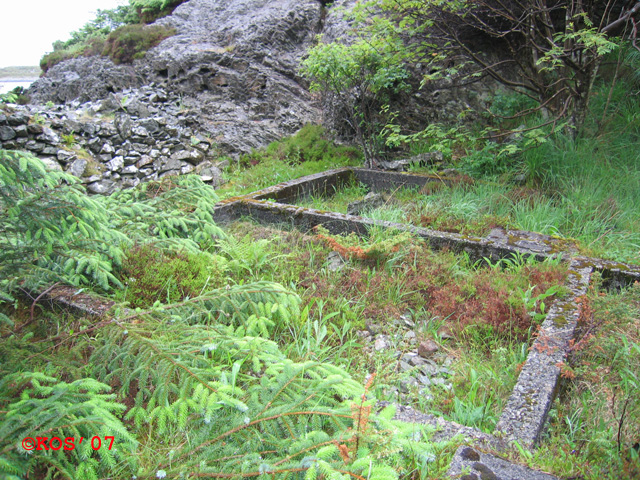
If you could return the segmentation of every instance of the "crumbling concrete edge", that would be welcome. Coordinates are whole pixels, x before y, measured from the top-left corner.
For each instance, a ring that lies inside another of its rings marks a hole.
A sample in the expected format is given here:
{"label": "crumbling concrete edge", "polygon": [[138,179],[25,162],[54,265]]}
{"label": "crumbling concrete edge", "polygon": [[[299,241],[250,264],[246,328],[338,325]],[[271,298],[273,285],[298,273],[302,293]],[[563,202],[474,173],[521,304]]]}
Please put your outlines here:
{"label": "crumbling concrete edge", "polygon": [[387,172],[363,168],[349,167],[343,167],[305,176],[262,189],[236,198],[260,200],[271,200],[286,204],[290,204],[311,195],[333,195],[337,189],[353,180],[357,180],[366,185],[373,191],[386,191],[404,187],[422,187],[429,183],[443,183],[449,186],[452,182],[450,178],[434,175]]}
{"label": "crumbling concrete edge", "polygon": [[558,480],[558,477],[542,472],[536,471],[500,458],[492,454],[484,452],[480,449],[465,445],[458,448],[455,454],[447,474],[451,478],[466,480],[483,480],[487,479],[498,480]]}
{"label": "crumbling concrete edge", "polygon": [[215,212],[214,218],[216,222],[223,223],[245,217],[250,217],[262,224],[273,225],[285,225],[310,232],[316,226],[321,225],[333,234],[344,234],[355,233],[362,236],[367,236],[370,227],[377,226],[410,232],[422,238],[434,249],[447,248],[458,253],[465,252],[474,260],[486,258],[495,261],[515,255],[534,255],[539,262],[551,255],[546,252],[548,246],[541,244],[536,252],[532,243],[525,247],[516,245],[503,244],[484,238],[437,231],[418,227],[338,213],[330,212],[261,200],[247,198],[225,205]]}
{"label": "crumbling concrete edge", "polygon": [[[55,305],[75,314],[84,316],[95,317],[102,317],[106,315],[116,306],[116,302],[105,298],[92,295],[83,292],[76,287],[72,287],[64,285],[58,285],[43,292],[39,298],[38,303],[43,302]],[[29,294],[29,298],[34,301],[36,298]]]}
{"label": "crumbling concrete edge", "polygon": [[[457,437],[480,448],[501,451],[505,450],[507,446],[507,442],[490,434],[481,431],[474,428],[462,425],[439,416],[420,412],[409,406],[398,404],[394,404],[396,411],[394,420],[403,422],[424,425],[433,429],[429,439],[436,442],[447,441]],[[380,402],[378,406],[383,407],[389,404],[388,402]]]}
{"label": "crumbling concrete edge", "polygon": [[573,338],[580,314],[580,299],[586,294],[594,268],[591,264],[585,264],[583,259],[572,259],[569,264],[569,275],[565,285],[570,289],[570,294],[554,303],[540,329],[510,397],[496,427],[495,434],[511,441],[517,441],[522,447],[533,448],[538,443],[558,388],[563,365],[567,359],[570,343]]}
{"label": "crumbling concrete edge", "polygon": [[610,289],[616,289],[630,285],[636,282],[640,282],[640,266],[623,263],[595,258],[577,257],[575,258],[581,260],[583,264],[590,265],[598,272],[602,275],[603,282],[606,287]]}

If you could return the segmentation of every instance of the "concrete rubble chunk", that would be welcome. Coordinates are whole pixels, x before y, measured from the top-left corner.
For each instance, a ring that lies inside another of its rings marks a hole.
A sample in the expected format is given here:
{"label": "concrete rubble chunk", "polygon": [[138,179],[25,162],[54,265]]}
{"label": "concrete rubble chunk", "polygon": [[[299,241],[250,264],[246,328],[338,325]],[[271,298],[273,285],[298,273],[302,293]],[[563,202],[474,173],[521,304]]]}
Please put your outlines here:
{"label": "concrete rubble chunk", "polygon": [[220,169],[212,165],[202,168],[198,168],[197,171],[201,178],[204,183],[210,183],[214,188],[222,184],[222,173]]}
{"label": "concrete rubble chunk", "polygon": [[384,199],[382,195],[378,193],[370,192],[361,200],[349,203],[347,207],[347,214],[352,215],[359,215],[367,210],[372,210],[381,206],[384,205]]}
{"label": "concrete rubble chunk", "polygon": [[407,159],[391,161],[379,161],[378,163],[379,167],[385,170],[400,171],[404,171],[413,166],[424,166],[443,161],[443,154],[436,150],[435,152],[423,153]]}
{"label": "concrete rubble chunk", "polygon": [[327,268],[328,270],[333,272],[341,270],[344,266],[346,262],[337,251],[333,251],[328,254],[326,262]]}

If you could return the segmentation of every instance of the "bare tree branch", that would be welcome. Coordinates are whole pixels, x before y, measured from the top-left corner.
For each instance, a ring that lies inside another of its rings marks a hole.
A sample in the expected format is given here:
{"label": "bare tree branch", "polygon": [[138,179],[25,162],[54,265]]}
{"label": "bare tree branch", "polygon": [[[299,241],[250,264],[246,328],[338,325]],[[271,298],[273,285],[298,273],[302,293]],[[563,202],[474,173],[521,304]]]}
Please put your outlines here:
{"label": "bare tree branch", "polygon": [[634,19],[635,15],[640,14],[640,2],[637,2],[634,6],[625,13],[617,20],[613,22],[602,28],[601,32],[610,35],[614,35],[624,28],[629,21]]}

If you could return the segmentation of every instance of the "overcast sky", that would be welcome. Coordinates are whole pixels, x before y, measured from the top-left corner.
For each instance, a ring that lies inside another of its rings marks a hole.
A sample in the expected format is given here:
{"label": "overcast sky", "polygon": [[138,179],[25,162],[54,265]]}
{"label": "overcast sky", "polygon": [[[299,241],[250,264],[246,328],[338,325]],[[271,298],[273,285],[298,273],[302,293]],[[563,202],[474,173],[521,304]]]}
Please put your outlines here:
{"label": "overcast sky", "polygon": [[13,66],[25,66],[38,65],[40,59],[44,53],[52,51],[52,43],[57,40],[65,40],[69,38],[70,32],[80,28],[94,17],[97,9],[107,9],[126,4],[129,0],[0,0],[0,67]]}

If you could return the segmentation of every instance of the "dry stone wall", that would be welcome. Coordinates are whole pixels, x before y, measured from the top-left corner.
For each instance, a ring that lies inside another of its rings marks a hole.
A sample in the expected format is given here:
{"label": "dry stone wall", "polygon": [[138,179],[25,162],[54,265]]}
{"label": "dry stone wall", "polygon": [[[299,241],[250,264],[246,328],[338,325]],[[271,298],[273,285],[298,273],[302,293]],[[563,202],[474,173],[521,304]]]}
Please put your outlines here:
{"label": "dry stone wall", "polygon": [[72,104],[71,108],[15,106],[0,111],[0,148],[27,150],[40,158],[49,168],[66,171],[81,179],[90,193],[107,194],[118,188],[131,188],[142,182],[162,178],[166,176],[192,173],[199,174],[203,180],[217,186],[221,181],[221,171],[213,161],[218,155],[215,144],[208,134],[199,129],[196,114],[181,106],[180,97],[161,88],[148,86],[108,97],[102,101]]}

